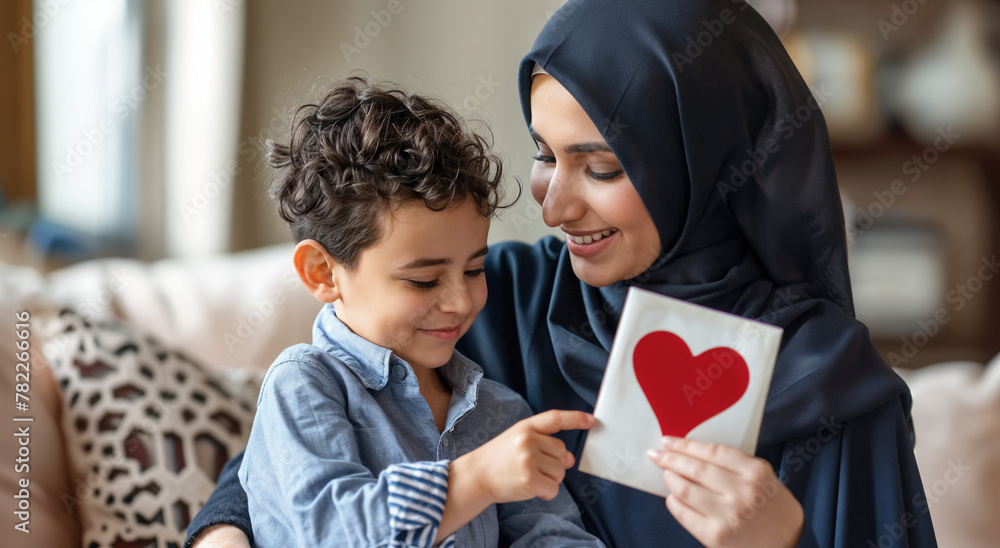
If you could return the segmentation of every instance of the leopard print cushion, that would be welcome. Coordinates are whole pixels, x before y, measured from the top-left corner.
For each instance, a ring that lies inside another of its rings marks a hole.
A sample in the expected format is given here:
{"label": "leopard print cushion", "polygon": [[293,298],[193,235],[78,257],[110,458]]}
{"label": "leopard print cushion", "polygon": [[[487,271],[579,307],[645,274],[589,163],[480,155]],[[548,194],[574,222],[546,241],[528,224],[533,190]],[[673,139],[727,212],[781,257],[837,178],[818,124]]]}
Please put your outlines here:
{"label": "leopard print cushion", "polygon": [[117,323],[93,323],[71,311],[63,311],[44,328],[48,339],[44,350],[62,390],[64,406],[62,423],[71,469],[73,491],[62,496],[67,511],[79,518],[83,531],[83,547],[146,548],[173,548],[182,546],[190,520],[206,501],[226,460],[246,446],[257,392],[251,381],[238,386],[210,376],[205,369],[175,350],[167,349],[151,338]]}

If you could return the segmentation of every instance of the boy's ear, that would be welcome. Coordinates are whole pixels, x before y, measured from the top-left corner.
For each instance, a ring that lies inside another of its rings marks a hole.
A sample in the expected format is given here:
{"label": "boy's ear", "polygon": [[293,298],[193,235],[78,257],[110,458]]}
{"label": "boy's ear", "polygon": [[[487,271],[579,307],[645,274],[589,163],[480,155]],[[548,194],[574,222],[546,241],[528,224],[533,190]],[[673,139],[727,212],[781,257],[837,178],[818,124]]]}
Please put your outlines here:
{"label": "boy's ear", "polygon": [[340,299],[341,293],[334,276],[334,270],[338,265],[321,244],[314,240],[308,239],[299,242],[294,249],[293,258],[294,267],[300,279],[310,293],[321,302],[332,303]]}

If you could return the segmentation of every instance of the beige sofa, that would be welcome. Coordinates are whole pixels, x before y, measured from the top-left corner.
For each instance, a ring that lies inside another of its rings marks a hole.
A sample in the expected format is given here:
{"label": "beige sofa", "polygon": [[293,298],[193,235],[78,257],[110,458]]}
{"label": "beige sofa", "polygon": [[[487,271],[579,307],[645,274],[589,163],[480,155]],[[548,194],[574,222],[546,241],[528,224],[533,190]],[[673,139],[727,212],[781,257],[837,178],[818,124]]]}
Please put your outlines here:
{"label": "beige sofa", "polygon": [[[18,473],[14,465],[20,450],[18,437],[2,436],[0,478],[4,491],[3,526],[20,546],[73,546],[85,539],[153,540],[163,547],[184,538],[184,526],[206,497],[221,454],[214,435],[231,454],[246,438],[258,377],[284,347],[310,339],[311,325],[320,305],[301,287],[290,266],[290,245],[201,260],[168,260],[150,264],[127,260],[93,260],[44,275],[29,269],[0,264],[0,310],[8,323],[0,329],[0,350],[5,365],[16,352],[15,311],[30,310],[31,341],[30,411],[20,412],[14,407],[15,379],[12,365],[0,377],[5,422],[31,415],[30,473]],[[994,547],[1000,530],[1000,412],[1000,356],[990,364],[945,363],[904,375],[914,394],[913,416],[917,435],[917,455],[941,547],[953,548]],[[16,531],[19,483],[29,479],[30,534]],[[106,447],[108,460],[120,459],[118,464],[103,465],[100,447],[83,451],[83,445],[120,436],[125,442]],[[145,405],[159,397],[158,390],[179,399],[194,398],[195,403]],[[128,431],[104,430],[105,426],[131,420],[141,425]],[[113,395],[120,399],[109,404],[118,412],[99,411]],[[153,435],[143,445],[136,436],[137,429]],[[135,515],[121,516],[124,498]],[[172,467],[175,473],[167,480],[157,475]],[[105,363],[103,376],[88,376]],[[139,375],[136,382],[121,380],[126,375]]]}

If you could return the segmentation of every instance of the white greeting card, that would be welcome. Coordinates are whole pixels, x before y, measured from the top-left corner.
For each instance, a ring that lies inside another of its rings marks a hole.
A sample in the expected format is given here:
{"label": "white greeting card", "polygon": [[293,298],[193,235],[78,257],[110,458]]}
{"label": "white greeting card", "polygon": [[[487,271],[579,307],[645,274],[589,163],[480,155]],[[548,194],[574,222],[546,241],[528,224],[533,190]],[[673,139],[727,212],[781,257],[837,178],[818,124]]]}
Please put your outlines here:
{"label": "white greeting card", "polygon": [[629,290],[594,411],[597,422],[588,432],[579,465],[581,471],[644,491],[666,497],[669,493],[662,481],[662,470],[646,458],[647,449],[661,448],[660,439],[664,434],[739,447],[751,455],[755,452],[766,398],[782,336],[783,329],[633,287]]}

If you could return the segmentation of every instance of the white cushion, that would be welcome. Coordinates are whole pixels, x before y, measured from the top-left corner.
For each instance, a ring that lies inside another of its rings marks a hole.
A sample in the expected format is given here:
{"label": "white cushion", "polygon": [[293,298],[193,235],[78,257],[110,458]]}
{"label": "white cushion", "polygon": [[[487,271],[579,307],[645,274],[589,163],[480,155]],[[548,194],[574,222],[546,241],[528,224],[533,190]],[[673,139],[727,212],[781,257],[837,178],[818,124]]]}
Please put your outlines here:
{"label": "white cushion", "polygon": [[1000,355],[984,368],[981,364],[966,362],[945,363],[902,373],[911,389],[914,401],[912,412],[916,437],[915,452],[940,546],[951,548],[995,547],[1000,534],[1000,415]]}
{"label": "white cushion", "polygon": [[160,261],[152,263],[122,259],[92,260],[55,271],[46,276],[37,296],[59,306],[71,308],[89,320],[120,318],[143,332],[154,336],[168,346],[180,348],[212,369],[243,372],[252,375],[265,371],[279,353],[292,344],[310,341],[312,324],[321,306],[303,287],[292,267],[292,245],[281,245],[257,250],[201,259]]}

